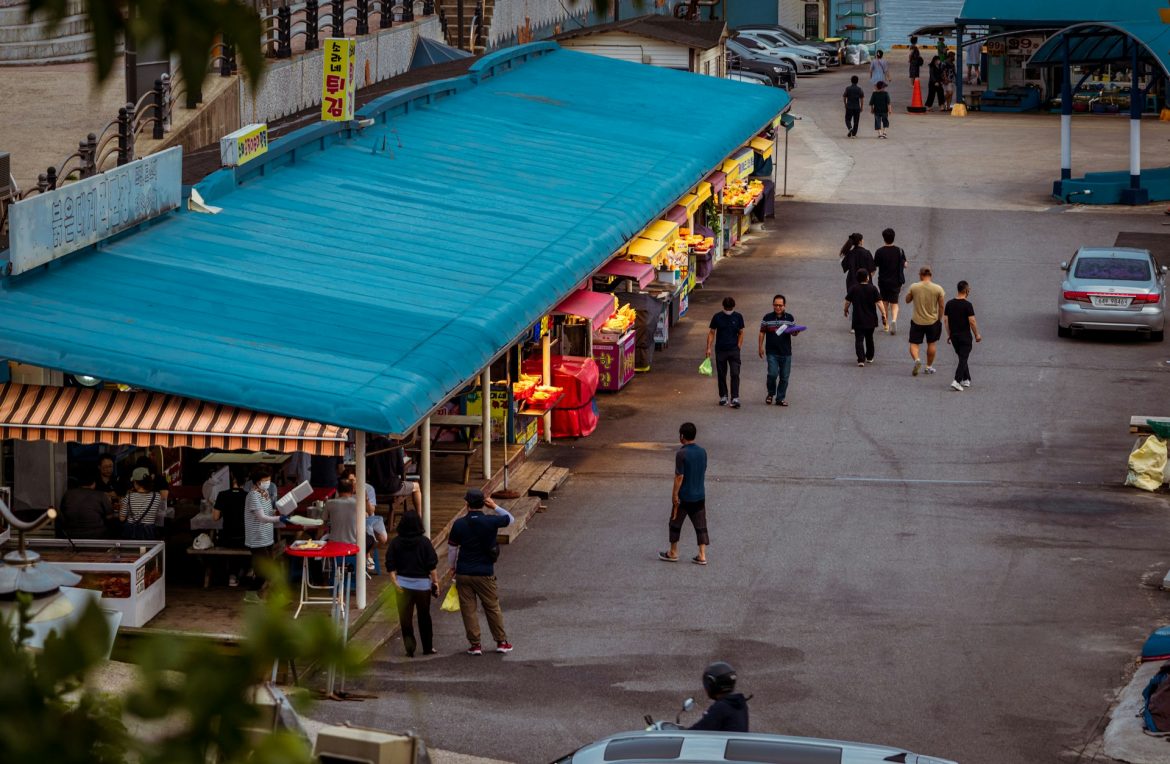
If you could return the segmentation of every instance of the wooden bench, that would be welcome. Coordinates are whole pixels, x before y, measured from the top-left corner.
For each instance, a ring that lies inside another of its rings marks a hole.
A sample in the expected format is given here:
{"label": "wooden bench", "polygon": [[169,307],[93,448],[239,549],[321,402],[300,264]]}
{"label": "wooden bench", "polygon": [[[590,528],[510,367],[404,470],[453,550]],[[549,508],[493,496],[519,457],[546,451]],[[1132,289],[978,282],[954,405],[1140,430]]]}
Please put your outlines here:
{"label": "wooden bench", "polygon": [[203,588],[209,588],[212,570],[212,558],[251,557],[251,550],[246,548],[220,547],[213,547],[203,550],[187,547],[186,554],[198,557],[204,571]]}
{"label": "wooden bench", "polygon": [[1140,416],[1131,416],[1129,424],[1129,432],[1132,434],[1152,434],[1153,430],[1148,424],[1146,420],[1152,420],[1158,422],[1164,422],[1170,424],[1170,417]]}

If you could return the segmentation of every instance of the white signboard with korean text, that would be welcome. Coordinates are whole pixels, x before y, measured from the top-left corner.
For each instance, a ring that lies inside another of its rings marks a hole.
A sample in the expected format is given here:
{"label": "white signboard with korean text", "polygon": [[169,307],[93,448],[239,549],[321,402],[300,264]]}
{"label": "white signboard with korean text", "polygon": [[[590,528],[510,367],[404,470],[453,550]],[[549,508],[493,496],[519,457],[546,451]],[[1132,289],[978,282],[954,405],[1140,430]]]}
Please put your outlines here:
{"label": "white signboard with korean text", "polygon": [[181,202],[182,147],[174,147],[13,204],[10,208],[10,265],[12,274],[22,273],[95,243],[178,206]]}

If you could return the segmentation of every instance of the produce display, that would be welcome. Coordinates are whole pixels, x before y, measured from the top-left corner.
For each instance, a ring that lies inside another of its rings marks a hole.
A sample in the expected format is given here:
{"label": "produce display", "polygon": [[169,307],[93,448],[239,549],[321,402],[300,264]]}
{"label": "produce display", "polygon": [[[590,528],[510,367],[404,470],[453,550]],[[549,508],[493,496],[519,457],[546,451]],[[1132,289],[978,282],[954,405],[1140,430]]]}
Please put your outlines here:
{"label": "produce display", "polygon": [[76,586],[79,588],[101,591],[103,597],[121,599],[129,598],[133,592],[130,573],[126,572],[83,571],[79,573],[81,580]]}
{"label": "produce display", "polygon": [[763,193],[763,181],[753,179],[749,181],[741,180],[729,182],[722,192],[722,200],[724,205],[735,207],[747,207]]}
{"label": "produce display", "polygon": [[619,335],[624,334],[636,319],[636,311],[629,305],[623,305],[613,314],[610,317],[602,327],[602,331]]}
{"label": "produce display", "polygon": [[690,250],[696,254],[707,254],[715,244],[714,237],[705,237],[700,234],[693,233],[688,229],[680,229],[680,240],[684,242],[689,246]]}
{"label": "produce display", "polygon": [[526,400],[531,397],[534,392],[536,387],[540,384],[542,379],[540,375],[526,374],[522,373],[518,381],[513,384],[513,396],[516,401],[521,401]]}
{"label": "produce display", "polygon": [[550,408],[561,398],[564,392],[562,387],[553,386],[537,385],[534,390],[529,400],[529,405],[531,408],[542,409]]}
{"label": "produce display", "polygon": [[300,540],[302,541],[297,541],[290,545],[292,549],[303,550],[317,550],[321,549],[325,546],[324,542],[313,540]]}

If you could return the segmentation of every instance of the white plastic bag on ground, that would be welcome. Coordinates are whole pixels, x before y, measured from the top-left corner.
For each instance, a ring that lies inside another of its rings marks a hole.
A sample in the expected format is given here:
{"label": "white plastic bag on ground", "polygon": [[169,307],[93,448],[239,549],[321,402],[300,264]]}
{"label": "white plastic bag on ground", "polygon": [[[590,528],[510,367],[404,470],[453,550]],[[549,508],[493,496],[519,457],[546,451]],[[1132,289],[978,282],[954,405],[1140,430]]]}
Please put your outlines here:
{"label": "white plastic bag on ground", "polygon": [[1162,485],[1164,471],[1167,466],[1168,457],[1167,452],[1167,442],[1155,436],[1151,435],[1133,449],[1128,460],[1129,471],[1124,484],[1148,491],[1155,491]]}

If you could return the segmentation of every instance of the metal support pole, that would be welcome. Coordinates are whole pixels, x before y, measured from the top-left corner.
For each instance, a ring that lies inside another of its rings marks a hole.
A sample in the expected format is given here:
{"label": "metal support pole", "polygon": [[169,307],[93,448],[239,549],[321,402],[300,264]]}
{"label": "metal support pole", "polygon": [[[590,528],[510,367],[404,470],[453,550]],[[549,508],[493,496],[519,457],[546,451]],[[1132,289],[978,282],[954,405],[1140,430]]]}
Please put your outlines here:
{"label": "metal support pole", "polygon": [[117,165],[124,165],[133,160],[133,117],[135,108],[133,103],[128,103],[119,109],[117,121]]}
{"label": "metal support pole", "polygon": [[356,585],[357,608],[362,609],[366,608],[366,555],[367,551],[366,514],[366,432],[358,430],[355,434],[355,500],[358,510],[355,516],[358,552],[354,573]]}
{"label": "metal support pole", "polygon": [[331,36],[338,38],[345,37],[344,22],[344,0],[332,0],[331,9]]}
{"label": "metal support pole", "polygon": [[367,35],[369,32],[369,0],[357,0],[356,6],[357,18],[357,22],[356,35]]}
{"label": "metal support pole", "polygon": [[[379,28],[383,29],[390,28],[393,22],[393,5],[392,0],[381,0],[380,5]],[[444,34],[444,40],[446,39]]]}
{"label": "metal support pole", "polygon": [[291,9],[287,6],[283,6],[278,9],[277,22],[278,42],[276,56],[282,59],[292,57],[291,40]]}
{"label": "metal support pole", "polygon": [[[549,333],[545,333],[541,338],[542,344],[542,384],[548,386],[552,384],[551,369],[551,342]],[[546,443],[552,443],[551,433],[552,415],[551,411],[547,411],[542,415],[543,419],[544,438]]]}
{"label": "metal support pole", "polygon": [[963,87],[965,83],[966,75],[964,68],[963,56],[964,52],[963,48],[964,28],[959,26],[956,31],[956,55],[955,78],[955,103],[963,103]]}
{"label": "metal support pole", "polygon": [[156,79],[154,89],[154,94],[153,113],[154,121],[152,127],[152,138],[158,140],[164,138],[164,115],[165,101],[164,84],[161,79]]}
{"label": "metal support pole", "polygon": [[782,198],[790,198],[791,196],[787,191],[788,167],[788,160],[789,154],[788,150],[789,144],[789,130],[785,129],[784,154],[784,170]]}
{"label": "metal support pole", "polygon": [[305,50],[316,50],[319,46],[319,0],[306,0],[305,13]]}
{"label": "metal support pole", "polygon": [[1139,205],[1149,203],[1149,192],[1141,187],[1141,118],[1144,107],[1144,100],[1140,86],[1140,50],[1136,41],[1130,41],[1131,86],[1130,91],[1130,181],[1129,188],[1123,190],[1121,197],[1122,204]]}
{"label": "metal support pole", "polygon": [[481,377],[482,421],[481,431],[482,435],[483,452],[482,459],[483,475],[485,482],[491,480],[492,474],[491,451],[491,377],[490,366],[484,368]]}
{"label": "metal support pole", "polygon": [[420,462],[419,466],[422,500],[422,519],[424,527],[424,534],[429,538],[431,534],[431,450],[430,439],[431,419],[429,415],[423,421],[420,434],[421,444]]}
{"label": "metal support pole", "polygon": [[1061,98],[1061,181],[1071,179],[1071,122],[1073,111],[1073,99],[1070,46],[1067,35],[1062,38],[1062,75]]}
{"label": "metal support pole", "polygon": [[464,28],[464,0],[457,0],[456,5],[456,9],[457,17],[456,21],[457,27],[457,48],[462,50],[465,49]]}

